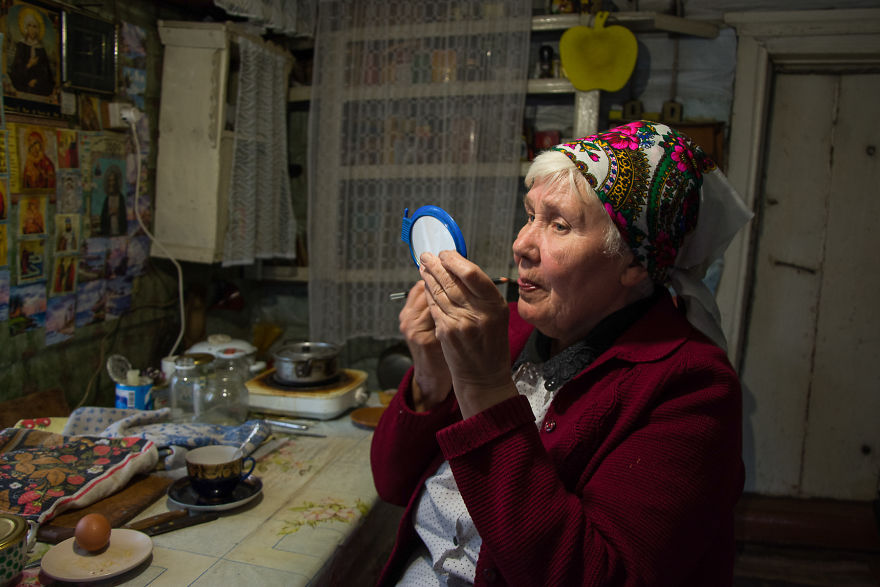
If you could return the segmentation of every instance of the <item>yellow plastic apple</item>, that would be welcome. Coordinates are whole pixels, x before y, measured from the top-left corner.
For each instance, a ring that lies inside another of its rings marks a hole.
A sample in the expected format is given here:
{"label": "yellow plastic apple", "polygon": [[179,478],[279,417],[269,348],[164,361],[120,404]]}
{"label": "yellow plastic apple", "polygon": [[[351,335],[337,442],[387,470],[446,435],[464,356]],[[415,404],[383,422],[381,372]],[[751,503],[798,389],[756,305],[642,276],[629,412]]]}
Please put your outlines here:
{"label": "yellow plastic apple", "polygon": [[618,25],[604,26],[609,13],[604,11],[596,14],[593,27],[575,26],[565,31],[560,39],[559,48],[561,63],[566,75],[577,90],[583,91],[598,90],[617,91],[623,87],[633,72],[636,62],[638,48],[635,36],[629,29]]}

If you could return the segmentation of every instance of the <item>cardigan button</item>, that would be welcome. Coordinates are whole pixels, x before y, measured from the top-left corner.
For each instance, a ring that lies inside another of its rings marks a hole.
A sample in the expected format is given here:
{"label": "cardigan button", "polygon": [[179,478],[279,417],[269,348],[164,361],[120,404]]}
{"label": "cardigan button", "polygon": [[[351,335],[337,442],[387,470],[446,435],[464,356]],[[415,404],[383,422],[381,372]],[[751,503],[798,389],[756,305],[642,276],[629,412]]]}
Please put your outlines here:
{"label": "cardigan button", "polygon": [[489,583],[494,583],[497,579],[497,571],[493,568],[488,568],[484,570],[484,576],[485,580]]}
{"label": "cardigan button", "polygon": [[555,420],[547,420],[544,424],[543,428],[546,433],[549,433],[556,429],[556,424]]}

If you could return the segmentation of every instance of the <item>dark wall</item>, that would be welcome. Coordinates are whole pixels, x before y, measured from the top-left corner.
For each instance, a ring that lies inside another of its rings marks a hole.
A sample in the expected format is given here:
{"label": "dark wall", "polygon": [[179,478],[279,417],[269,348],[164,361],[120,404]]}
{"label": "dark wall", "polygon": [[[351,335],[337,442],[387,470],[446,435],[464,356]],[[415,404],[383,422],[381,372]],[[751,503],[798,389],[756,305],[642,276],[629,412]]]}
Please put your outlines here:
{"label": "dark wall", "polygon": [[[169,353],[179,330],[176,274],[169,262],[159,259],[150,259],[143,275],[134,279],[131,310],[118,319],[78,328],[71,339],[51,346],[45,346],[45,332],[42,327],[13,337],[5,322],[0,323],[0,402],[40,391],[62,390],[71,408],[81,404],[98,405],[113,405],[114,387],[105,368],[106,358],[113,354],[123,354],[136,367],[158,366],[161,358]],[[116,22],[124,21],[142,27],[147,33],[147,80],[144,109],[151,122],[151,143],[154,147],[148,161],[148,183],[152,190],[152,180],[155,176],[155,151],[158,108],[161,84],[162,47],[155,27],[158,19],[198,20],[200,16],[173,4],[140,0],[107,0],[102,2],[74,2],[83,10]],[[67,125],[75,129],[77,121],[71,117]],[[33,119],[33,124],[42,124],[41,119]],[[50,204],[49,214],[55,212]],[[26,118],[15,122],[29,122]]]}

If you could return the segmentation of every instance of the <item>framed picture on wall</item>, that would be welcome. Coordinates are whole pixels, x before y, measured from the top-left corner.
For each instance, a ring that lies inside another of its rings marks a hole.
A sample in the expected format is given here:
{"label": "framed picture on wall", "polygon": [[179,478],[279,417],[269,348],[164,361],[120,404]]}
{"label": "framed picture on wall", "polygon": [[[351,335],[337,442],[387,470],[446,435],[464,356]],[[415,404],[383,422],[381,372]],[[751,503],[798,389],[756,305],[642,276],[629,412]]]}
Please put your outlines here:
{"label": "framed picture on wall", "polygon": [[64,11],[63,16],[63,31],[62,35],[63,57],[63,84],[67,87],[95,92],[111,93],[115,92],[116,78],[117,41],[116,27],[113,22],[74,12]]}
{"label": "framed picture on wall", "polygon": [[35,1],[26,2],[14,0],[5,4],[0,29],[3,33],[3,90],[6,106],[10,111],[29,115],[60,116],[61,56],[61,11],[49,4]]}

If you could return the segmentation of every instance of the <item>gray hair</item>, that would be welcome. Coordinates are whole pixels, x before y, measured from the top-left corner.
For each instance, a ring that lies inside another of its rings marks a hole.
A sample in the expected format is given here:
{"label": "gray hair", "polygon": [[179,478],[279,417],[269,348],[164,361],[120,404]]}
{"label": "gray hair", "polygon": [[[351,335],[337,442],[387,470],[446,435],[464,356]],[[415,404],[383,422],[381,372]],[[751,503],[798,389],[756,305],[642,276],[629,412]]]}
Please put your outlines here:
{"label": "gray hair", "polygon": [[[524,181],[527,188],[531,189],[534,184],[556,185],[567,183],[570,188],[581,200],[586,206],[602,205],[601,200],[568,156],[561,152],[548,150],[537,155],[529,168]],[[632,252],[621,233],[608,214],[603,215],[607,222],[604,227],[604,241],[603,252],[608,256],[621,258]],[[646,297],[652,294],[654,290],[654,283],[650,278],[646,278],[633,288],[634,299]]]}
{"label": "gray hair", "polygon": [[[571,160],[564,153],[557,151],[545,151],[538,154],[530,166],[525,178],[525,185],[530,190],[536,182],[548,185],[558,185],[567,182],[570,189],[577,194],[583,203],[589,206],[602,203],[595,192]],[[606,214],[607,222],[604,227],[604,251],[607,255],[621,257],[631,250],[610,217]]]}

